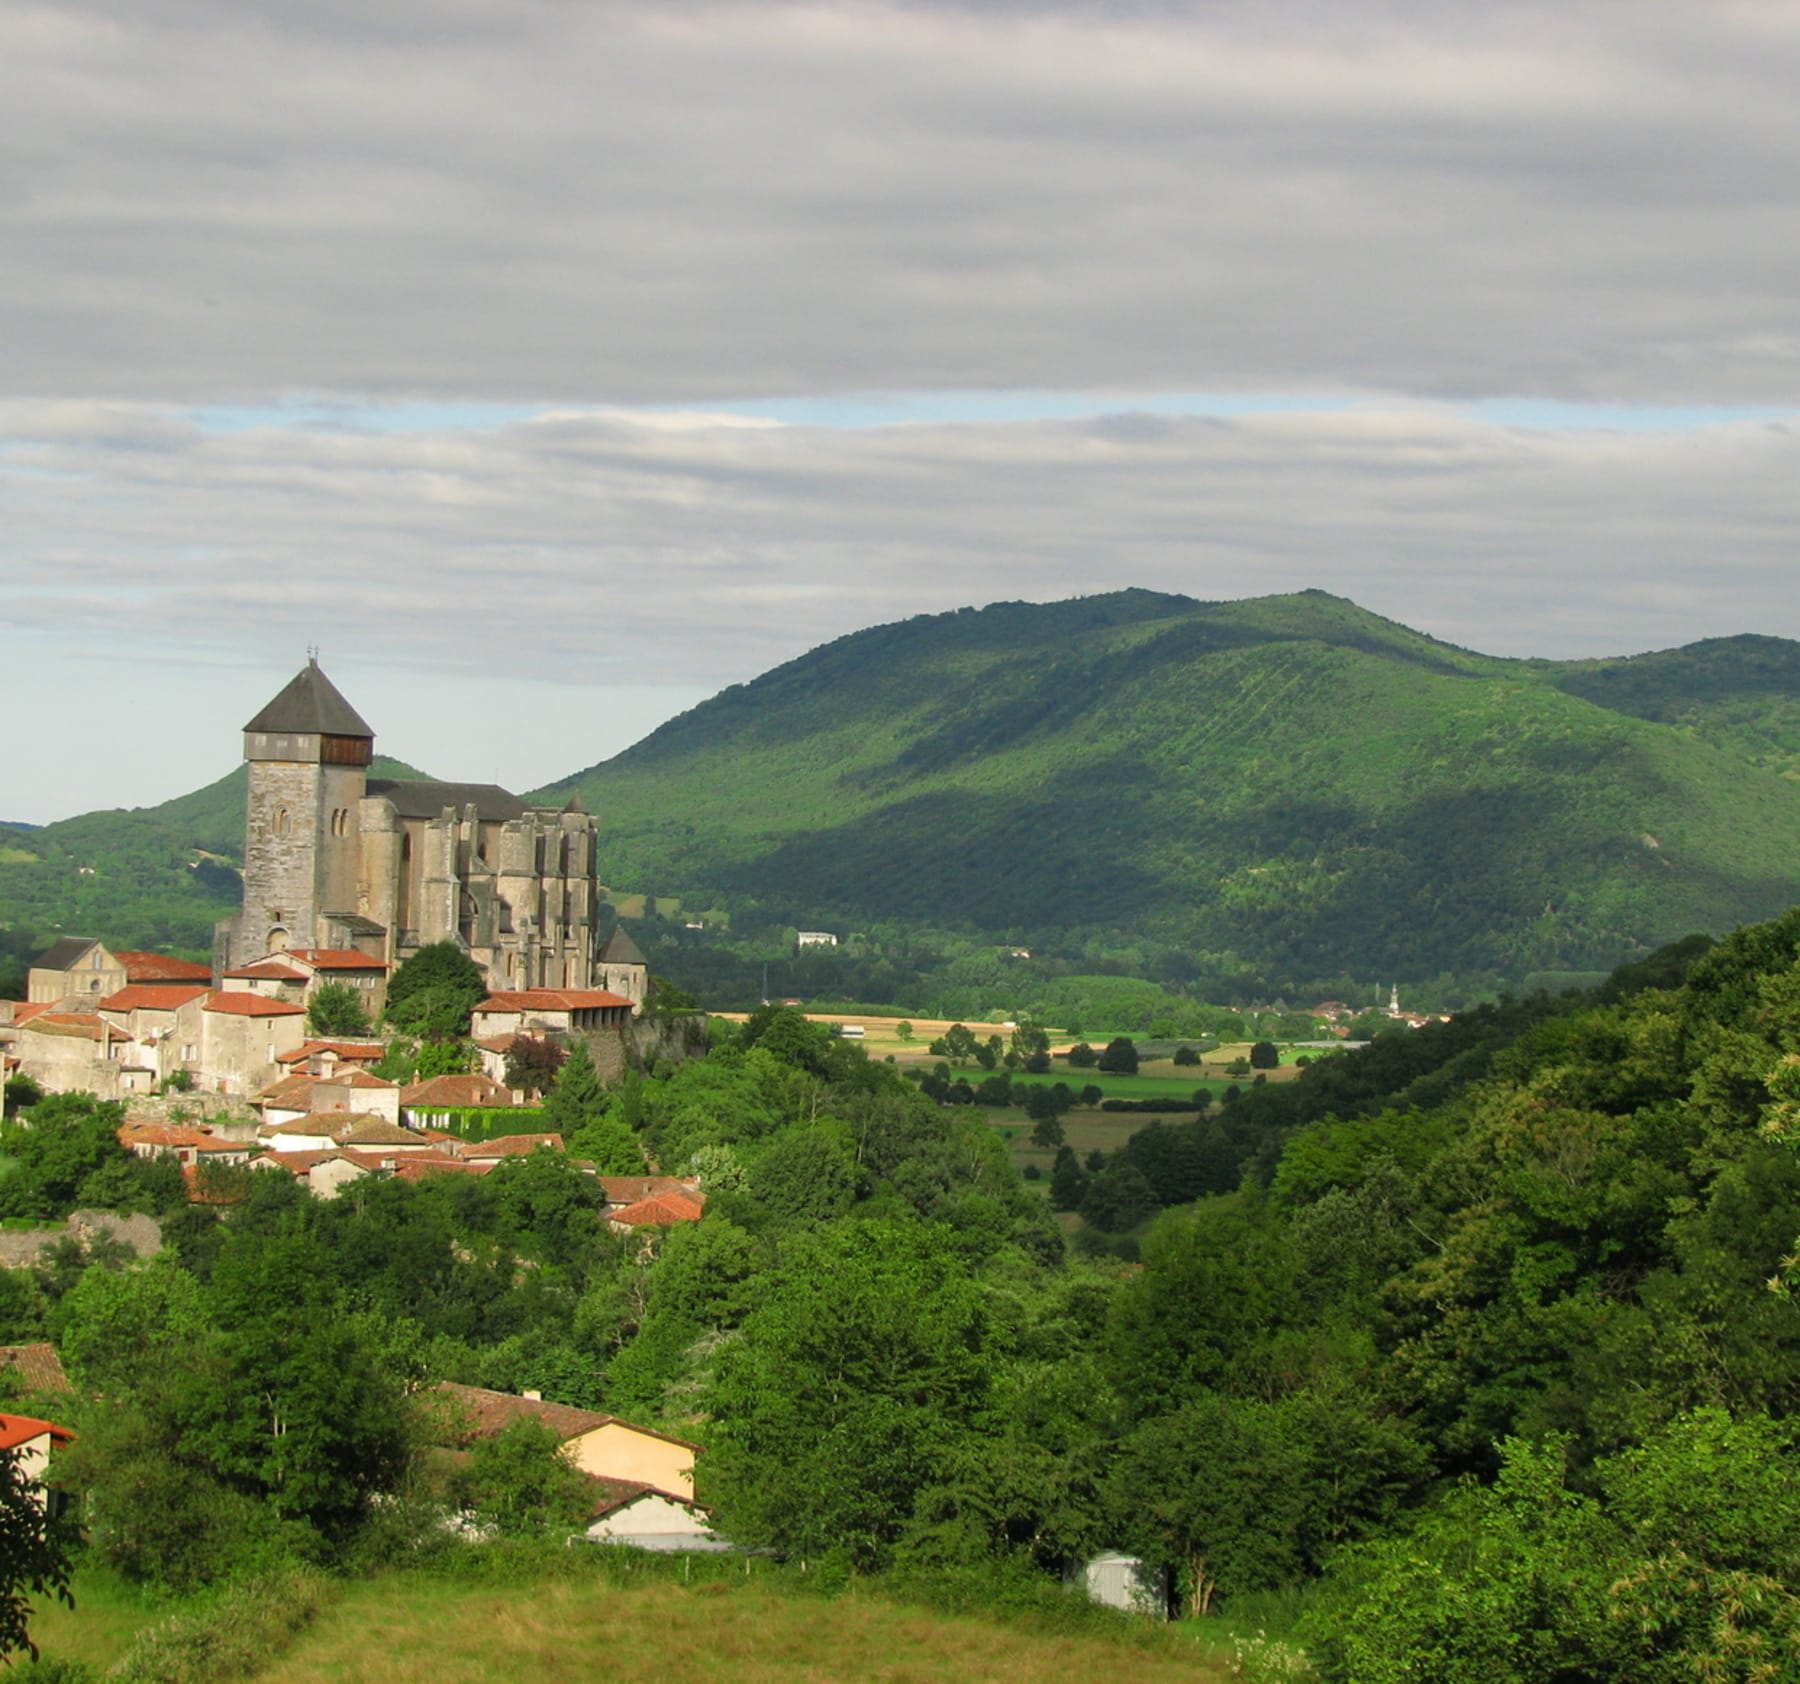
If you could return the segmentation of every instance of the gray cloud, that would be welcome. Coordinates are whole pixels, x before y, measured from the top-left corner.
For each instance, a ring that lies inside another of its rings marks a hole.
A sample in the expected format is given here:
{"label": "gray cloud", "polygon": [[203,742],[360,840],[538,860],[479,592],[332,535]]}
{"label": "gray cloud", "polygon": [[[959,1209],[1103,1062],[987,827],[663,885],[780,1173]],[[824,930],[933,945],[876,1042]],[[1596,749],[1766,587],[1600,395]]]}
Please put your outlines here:
{"label": "gray cloud", "polygon": [[0,479],[14,551],[41,559],[12,577],[10,620],[46,635],[175,639],[194,649],[241,650],[280,627],[328,627],[335,648],[404,668],[531,672],[541,662],[576,683],[724,685],[852,628],[997,597],[1046,599],[1133,583],[1211,598],[1322,586],[1458,642],[1498,652],[1555,655],[1634,650],[1751,628],[1800,636],[1788,537],[1800,512],[1800,433],[1785,424],[1741,423],[1694,434],[1523,431],[1427,407],[1215,420],[1121,415],[1083,421],[814,429],[705,418],[566,413],[487,429],[364,435],[305,425],[218,433],[129,405],[0,403]]}
{"label": "gray cloud", "polygon": [[414,4],[253,8],[188,0],[131,6],[17,4],[0,11],[0,97],[9,116],[0,167],[0,380],[15,394],[254,399],[284,390],[675,402],[772,394],[927,388],[1354,389],[1663,401],[1786,401],[1800,361],[1800,251],[1790,237],[1800,193],[1799,35],[1790,9],[1755,5],[1436,7],[693,5]]}

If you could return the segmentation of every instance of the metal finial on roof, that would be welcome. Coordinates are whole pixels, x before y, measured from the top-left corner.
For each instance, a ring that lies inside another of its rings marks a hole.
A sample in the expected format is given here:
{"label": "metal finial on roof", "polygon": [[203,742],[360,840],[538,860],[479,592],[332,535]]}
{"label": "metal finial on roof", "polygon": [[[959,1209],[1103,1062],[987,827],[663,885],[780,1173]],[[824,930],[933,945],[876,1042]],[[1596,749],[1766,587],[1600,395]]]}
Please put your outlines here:
{"label": "metal finial on roof", "polygon": [[309,644],[307,647],[308,664],[317,667],[319,650],[317,645]]}

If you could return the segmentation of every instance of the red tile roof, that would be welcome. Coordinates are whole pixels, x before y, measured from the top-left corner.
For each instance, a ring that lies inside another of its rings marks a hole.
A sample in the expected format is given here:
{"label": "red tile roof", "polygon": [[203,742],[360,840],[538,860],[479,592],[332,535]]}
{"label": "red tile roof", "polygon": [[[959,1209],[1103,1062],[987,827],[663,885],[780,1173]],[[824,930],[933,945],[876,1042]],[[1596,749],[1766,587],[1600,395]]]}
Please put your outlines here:
{"label": "red tile roof", "polygon": [[96,1014],[47,1012],[29,1020],[23,1025],[33,1032],[115,1043],[127,1042],[132,1038],[124,1032],[106,1024]]}
{"label": "red tile roof", "polygon": [[204,1006],[205,1011],[252,1017],[268,1017],[304,1015],[305,1008],[252,993],[216,991]]}
{"label": "red tile roof", "polygon": [[386,971],[388,967],[384,961],[353,949],[294,948],[287,950],[292,957],[316,969]]}
{"label": "red tile roof", "polygon": [[699,1453],[701,1445],[603,1413],[568,1405],[442,1381],[434,1389],[446,1413],[456,1443],[465,1444],[477,1439],[495,1436],[519,1418],[534,1418],[546,1424],[563,1442],[603,1427],[614,1425]]}
{"label": "red tile roof", "polygon": [[129,1148],[139,1144],[160,1146],[171,1149],[180,1148],[215,1150],[222,1147],[229,1150],[243,1149],[220,1139],[207,1130],[164,1122],[128,1121],[118,1128],[117,1137],[121,1145]]}
{"label": "red tile roof", "polygon": [[456,1173],[479,1176],[489,1174],[495,1165],[490,1162],[473,1162],[443,1153],[410,1152],[395,1159],[394,1178],[409,1182],[422,1180],[428,1175],[440,1173]]}
{"label": "red tile roof", "polygon": [[212,975],[210,966],[153,953],[133,951],[118,951],[114,955],[126,972],[128,983],[189,982],[210,983]]}
{"label": "red tile roof", "polygon": [[18,1415],[0,1414],[0,1450],[15,1449],[46,1433],[57,1443],[70,1443],[75,1436],[72,1430],[40,1419]]}
{"label": "red tile roof", "polygon": [[494,992],[473,1009],[477,1013],[501,1013],[580,1010],[613,1007],[630,1009],[632,1002],[627,998],[601,990],[532,989]]}
{"label": "red tile roof", "polygon": [[275,960],[263,960],[225,972],[225,980],[267,980],[281,982],[305,983],[308,979],[308,973]]}
{"label": "red tile roof", "polygon": [[360,1068],[353,1068],[314,1078],[318,1085],[326,1087],[344,1087],[357,1090],[395,1090],[400,1085],[390,1079],[378,1077],[368,1070]]}
{"label": "red tile roof", "polygon": [[374,1062],[384,1055],[385,1047],[380,1041],[309,1040],[292,1052],[280,1054],[277,1061],[284,1064],[301,1062],[317,1054],[332,1052],[343,1062]]}
{"label": "red tile roof", "polygon": [[558,1151],[565,1149],[562,1137],[553,1132],[541,1133],[525,1133],[491,1138],[485,1141],[463,1143],[459,1154],[468,1159],[496,1158],[528,1155],[543,1146]]}
{"label": "red tile roof", "polygon": [[637,1176],[600,1176],[598,1180],[610,1205],[626,1205],[663,1193],[695,1193],[698,1189],[695,1179],[661,1175]]}
{"label": "red tile roof", "polygon": [[0,1367],[15,1369],[29,1389],[36,1391],[69,1391],[73,1389],[65,1374],[55,1347],[46,1342],[0,1347]]}
{"label": "red tile roof", "polygon": [[173,984],[161,985],[132,983],[97,1002],[99,1010],[126,1011],[145,1009],[172,1011],[209,992],[210,984]]}
{"label": "red tile roof", "polygon": [[514,1104],[510,1090],[480,1074],[446,1074],[411,1084],[401,1090],[400,1102],[405,1107],[444,1108],[470,1107],[505,1108]]}
{"label": "red tile roof", "polygon": [[611,1223],[632,1227],[661,1227],[701,1219],[704,1206],[695,1196],[685,1193],[662,1193],[607,1212],[606,1220]]}
{"label": "red tile roof", "polygon": [[13,1006],[12,1022],[15,1026],[24,1024],[43,1014],[52,1010],[52,1002],[15,1002]]}

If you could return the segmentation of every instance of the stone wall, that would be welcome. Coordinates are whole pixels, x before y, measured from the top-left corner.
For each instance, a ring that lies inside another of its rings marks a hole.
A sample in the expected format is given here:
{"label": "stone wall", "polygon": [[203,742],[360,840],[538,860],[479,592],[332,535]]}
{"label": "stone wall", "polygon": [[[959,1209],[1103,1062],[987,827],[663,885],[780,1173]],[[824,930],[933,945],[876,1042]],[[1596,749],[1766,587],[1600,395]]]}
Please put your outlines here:
{"label": "stone wall", "polygon": [[79,1210],[72,1212],[64,1226],[0,1232],[0,1266],[11,1268],[30,1267],[44,1249],[53,1247],[66,1238],[74,1238],[86,1251],[97,1236],[104,1236],[133,1250],[139,1258],[150,1258],[163,1248],[160,1224],[148,1215],[123,1216],[105,1211]]}

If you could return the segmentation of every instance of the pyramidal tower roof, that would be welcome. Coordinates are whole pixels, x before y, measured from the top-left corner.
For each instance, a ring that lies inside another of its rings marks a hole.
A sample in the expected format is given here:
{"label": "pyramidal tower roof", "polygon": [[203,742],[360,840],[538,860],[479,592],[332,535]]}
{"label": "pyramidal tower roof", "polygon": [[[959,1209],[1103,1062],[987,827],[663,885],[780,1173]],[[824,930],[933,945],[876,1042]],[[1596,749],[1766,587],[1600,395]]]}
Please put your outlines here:
{"label": "pyramidal tower roof", "polygon": [[318,666],[315,658],[310,661],[243,729],[247,732],[274,733],[307,733],[374,740],[374,733]]}
{"label": "pyramidal tower roof", "polygon": [[602,964],[643,965],[647,963],[642,953],[621,925],[616,925],[604,943],[599,956]]}

